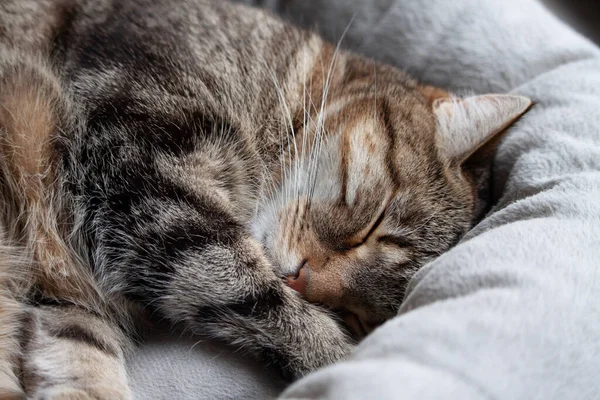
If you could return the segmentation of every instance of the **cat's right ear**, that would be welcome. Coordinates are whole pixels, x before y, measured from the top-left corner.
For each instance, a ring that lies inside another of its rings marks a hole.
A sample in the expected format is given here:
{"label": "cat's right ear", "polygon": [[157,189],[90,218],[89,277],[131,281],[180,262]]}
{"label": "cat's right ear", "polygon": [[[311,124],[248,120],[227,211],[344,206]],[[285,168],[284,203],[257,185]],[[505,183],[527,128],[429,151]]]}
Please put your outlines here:
{"label": "cat's right ear", "polygon": [[462,98],[444,97],[434,100],[432,105],[437,124],[437,140],[442,155],[453,163],[460,165],[464,163],[476,152],[487,144],[492,142],[531,107],[532,101],[528,98],[516,95],[488,94],[489,95],[471,96]]}

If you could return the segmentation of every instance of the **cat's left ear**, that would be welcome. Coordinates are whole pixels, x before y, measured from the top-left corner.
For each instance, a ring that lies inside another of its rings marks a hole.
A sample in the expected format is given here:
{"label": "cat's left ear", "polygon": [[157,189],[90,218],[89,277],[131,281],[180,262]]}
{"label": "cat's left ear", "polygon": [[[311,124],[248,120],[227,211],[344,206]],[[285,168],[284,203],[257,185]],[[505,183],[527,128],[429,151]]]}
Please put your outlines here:
{"label": "cat's left ear", "polygon": [[528,98],[516,95],[490,94],[461,98],[445,97],[436,99],[432,105],[437,121],[437,138],[442,154],[454,163],[462,164],[478,150],[491,141],[504,131],[531,107],[532,101]]}

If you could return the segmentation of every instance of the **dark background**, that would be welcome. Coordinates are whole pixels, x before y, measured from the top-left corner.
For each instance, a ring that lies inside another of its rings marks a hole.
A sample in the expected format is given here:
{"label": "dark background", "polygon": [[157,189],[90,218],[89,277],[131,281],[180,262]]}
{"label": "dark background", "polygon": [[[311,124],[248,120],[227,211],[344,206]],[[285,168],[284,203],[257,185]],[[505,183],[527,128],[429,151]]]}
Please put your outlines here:
{"label": "dark background", "polygon": [[600,44],[600,0],[541,0],[550,8],[562,19],[568,23],[581,33]]}

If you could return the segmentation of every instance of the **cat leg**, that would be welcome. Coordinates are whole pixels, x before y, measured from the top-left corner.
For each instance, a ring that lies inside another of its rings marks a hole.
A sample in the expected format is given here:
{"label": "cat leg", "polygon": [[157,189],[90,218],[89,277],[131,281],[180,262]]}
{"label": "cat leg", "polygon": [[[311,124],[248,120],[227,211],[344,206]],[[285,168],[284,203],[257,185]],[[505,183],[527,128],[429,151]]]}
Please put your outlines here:
{"label": "cat leg", "polygon": [[169,318],[175,321],[182,321],[195,332],[233,344],[255,355],[262,361],[273,365],[282,371],[283,375],[298,378],[316,369],[340,360],[349,355],[352,347],[349,339],[332,316],[320,308],[303,300],[277,277],[259,247],[252,239],[245,238],[230,247],[224,246],[208,248],[193,255],[186,265],[178,265],[175,276],[165,288],[167,295],[160,304]]}
{"label": "cat leg", "polygon": [[[5,400],[25,399],[25,396],[20,384],[18,373],[21,347],[19,342],[22,318],[24,314],[23,306],[15,300],[7,293],[0,293],[0,399]],[[1,291],[6,289],[0,288]]]}
{"label": "cat leg", "polygon": [[7,245],[4,228],[0,223],[0,400],[8,400],[25,399],[25,395],[20,382],[20,371],[22,327],[27,311],[27,306],[22,302],[30,286],[30,276],[26,258],[19,256],[19,251],[14,247]]}
{"label": "cat leg", "polygon": [[149,195],[139,197],[143,203],[126,205],[132,213],[121,213],[122,207],[114,212],[107,206],[99,211],[95,223],[98,240],[95,259],[104,261],[98,267],[105,287],[121,287],[125,293],[175,323],[181,323],[195,333],[222,340],[253,354],[266,363],[273,364],[288,376],[299,377],[313,370],[339,360],[348,355],[353,347],[345,332],[328,312],[303,300],[277,276],[258,242],[248,235],[242,225],[212,202],[202,205],[189,203],[191,196],[169,199],[162,196],[153,198]]}
{"label": "cat leg", "polygon": [[24,327],[23,352],[23,372],[22,381],[28,398],[39,400],[123,400],[132,398],[128,384],[124,361],[129,341],[117,325],[75,306],[43,306],[32,308]]}

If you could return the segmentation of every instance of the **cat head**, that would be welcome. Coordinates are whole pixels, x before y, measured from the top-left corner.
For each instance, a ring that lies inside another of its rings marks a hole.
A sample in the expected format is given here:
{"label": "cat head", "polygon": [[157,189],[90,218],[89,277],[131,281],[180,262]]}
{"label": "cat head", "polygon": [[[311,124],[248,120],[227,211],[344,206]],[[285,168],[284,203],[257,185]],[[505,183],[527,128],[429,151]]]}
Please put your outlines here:
{"label": "cat head", "polygon": [[303,116],[302,128],[297,130],[276,191],[262,209],[254,229],[282,278],[305,299],[341,311],[354,333],[361,336],[397,313],[410,279],[420,267],[457,243],[485,209],[483,200],[495,142],[501,133],[530,107],[532,101],[521,96],[493,94],[458,98],[442,90],[417,85],[402,74],[383,67],[379,70],[345,71],[345,77],[331,83],[326,104]]}

